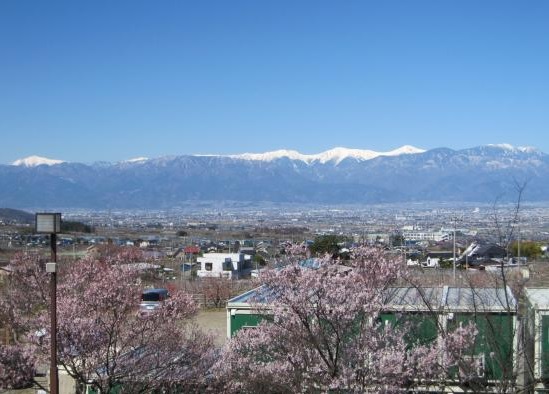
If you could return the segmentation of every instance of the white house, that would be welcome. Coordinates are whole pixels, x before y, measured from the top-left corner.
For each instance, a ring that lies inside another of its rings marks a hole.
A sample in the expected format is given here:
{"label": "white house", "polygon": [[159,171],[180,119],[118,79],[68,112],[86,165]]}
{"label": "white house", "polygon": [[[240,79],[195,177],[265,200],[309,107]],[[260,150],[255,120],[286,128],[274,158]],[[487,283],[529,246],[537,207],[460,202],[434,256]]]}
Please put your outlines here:
{"label": "white house", "polygon": [[196,261],[200,264],[200,268],[196,273],[200,277],[214,277],[237,278],[244,273],[242,271],[251,269],[251,256],[240,253],[205,253],[202,257],[198,257]]}

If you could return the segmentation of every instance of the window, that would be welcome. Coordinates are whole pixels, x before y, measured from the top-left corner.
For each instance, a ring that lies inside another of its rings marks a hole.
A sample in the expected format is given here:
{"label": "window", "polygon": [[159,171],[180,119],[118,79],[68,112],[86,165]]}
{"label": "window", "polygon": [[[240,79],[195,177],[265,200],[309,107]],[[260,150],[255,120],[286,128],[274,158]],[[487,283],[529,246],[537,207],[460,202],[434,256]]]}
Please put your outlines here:
{"label": "window", "polygon": [[209,262],[211,263],[206,262],[208,263],[205,263],[205,270],[208,271],[212,271],[213,267],[213,263]]}
{"label": "window", "polygon": [[161,288],[159,289],[148,289],[144,291],[143,291],[141,299],[145,302],[158,302],[165,301],[170,296],[168,290],[166,289]]}
{"label": "window", "polygon": [[161,295],[158,293],[147,293],[142,295],[142,301],[154,302],[158,302],[161,301]]}

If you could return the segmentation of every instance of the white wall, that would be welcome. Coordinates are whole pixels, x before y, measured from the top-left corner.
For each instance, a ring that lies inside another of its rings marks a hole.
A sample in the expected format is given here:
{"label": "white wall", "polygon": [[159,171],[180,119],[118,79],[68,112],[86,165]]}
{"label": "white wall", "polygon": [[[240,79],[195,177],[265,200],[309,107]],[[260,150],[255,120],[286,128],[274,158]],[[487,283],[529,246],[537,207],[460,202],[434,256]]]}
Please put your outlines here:
{"label": "white wall", "polygon": [[[232,277],[232,272],[233,272],[238,272],[241,267],[241,264],[244,260],[244,255],[236,253],[229,254],[227,253],[207,253],[202,256],[197,258],[197,262],[200,263],[200,268],[196,274],[200,277]],[[224,264],[229,261],[232,271],[224,270]],[[206,270],[206,263],[212,263],[212,270]]]}

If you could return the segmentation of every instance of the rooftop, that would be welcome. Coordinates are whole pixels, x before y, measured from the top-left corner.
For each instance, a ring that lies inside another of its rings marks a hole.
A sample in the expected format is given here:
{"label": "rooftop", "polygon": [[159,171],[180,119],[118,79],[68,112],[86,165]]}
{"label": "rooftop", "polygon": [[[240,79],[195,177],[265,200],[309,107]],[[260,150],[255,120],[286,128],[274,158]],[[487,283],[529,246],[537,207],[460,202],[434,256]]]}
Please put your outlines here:
{"label": "rooftop", "polygon": [[537,309],[545,310],[549,310],[549,288],[526,288],[526,295],[532,305]]}
{"label": "rooftop", "polygon": [[[515,298],[509,288],[464,288],[444,286],[440,287],[427,287],[423,288],[411,287],[394,287],[386,289],[384,303],[387,308],[394,309],[418,310],[443,309],[456,312],[473,310],[497,312],[512,311],[516,309],[517,303]],[[275,300],[276,296],[272,290],[265,286],[261,286],[228,300],[228,307],[250,307],[254,304],[267,304]],[[549,289],[545,289],[545,304],[549,310]]]}

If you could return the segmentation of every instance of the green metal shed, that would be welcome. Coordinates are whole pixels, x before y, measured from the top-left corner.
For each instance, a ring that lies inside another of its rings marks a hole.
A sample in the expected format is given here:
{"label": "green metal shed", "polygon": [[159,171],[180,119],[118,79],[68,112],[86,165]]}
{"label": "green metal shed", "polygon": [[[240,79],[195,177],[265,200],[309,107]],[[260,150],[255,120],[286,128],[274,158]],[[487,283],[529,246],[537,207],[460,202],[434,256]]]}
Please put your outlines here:
{"label": "green metal shed", "polygon": [[[411,287],[393,287],[385,290],[384,309],[378,318],[386,324],[412,323],[412,331],[407,340],[411,344],[435,342],[440,331],[454,328],[461,324],[474,323],[478,329],[478,333],[474,348],[474,357],[478,362],[478,378],[494,384],[503,380],[516,380],[518,347],[517,334],[517,302],[509,288],[463,288],[443,286],[423,288]],[[239,330],[254,327],[265,317],[269,303],[274,301],[275,297],[264,287],[259,287],[229,300],[227,306],[227,336],[229,340]],[[549,302],[546,321],[549,325]]]}

